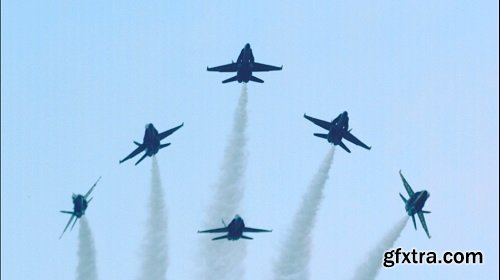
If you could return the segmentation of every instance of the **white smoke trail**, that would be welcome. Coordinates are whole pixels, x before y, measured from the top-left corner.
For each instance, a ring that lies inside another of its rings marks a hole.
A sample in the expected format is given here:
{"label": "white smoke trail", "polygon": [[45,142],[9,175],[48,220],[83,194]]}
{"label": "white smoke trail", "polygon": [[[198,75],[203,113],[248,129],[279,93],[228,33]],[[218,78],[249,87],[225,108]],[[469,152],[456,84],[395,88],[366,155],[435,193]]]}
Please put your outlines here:
{"label": "white smoke trail", "polygon": [[393,228],[385,234],[385,235],[371,251],[368,256],[368,258],[362,265],[358,267],[353,278],[355,280],[366,280],[375,279],[379,272],[382,265],[382,261],[383,257],[385,251],[392,248],[399,237],[406,224],[408,220],[409,216],[405,216],[393,226]]}
{"label": "white smoke trail", "polygon": [[[214,187],[215,194],[213,200],[206,213],[205,224],[206,229],[216,226],[222,218],[231,219],[237,212],[244,193],[243,180],[247,163],[246,152],[247,136],[246,138],[247,116],[247,108],[248,96],[246,83],[244,84],[241,93],[236,110],[234,114],[234,122],[230,138],[226,147],[218,181]],[[214,241],[210,240],[210,236],[202,236],[201,245],[199,279],[217,280],[232,279],[242,279],[244,274],[243,264],[246,254],[246,242],[242,241],[230,242],[226,240]],[[219,224],[221,228],[223,224]]]}
{"label": "white smoke trail", "polygon": [[78,257],[77,274],[77,280],[95,280],[99,278],[97,278],[96,257],[96,253],[95,249],[94,242],[90,228],[84,215],[83,217],[80,218],[79,233]]}
{"label": "white smoke trail", "polygon": [[153,155],[151,174],[151,186],[149,202],[149,209],[146,233],[144,240],[142,253],[143,255],[142,270],[139,279],[144,280],[155,280],[166,279],[166,273],[168,265],[167,242],[167,216],[163,192],[157,159]]}
{"label": "white smoke trail", "polygon": [[282,245],[281,253],[277,262],[275,263],[274,274],[276,280],[292,280],[290,279],[304,280],[309,278],[309,266],[311,247],[311,233],[315,224],[316,215],[321,203],[323,196],[323,191],[326,182],[329,176],[329,171],[332,164],[334,152],[334,147],[327,154],[310,184],[308,190],[303,197],[302,203],[294,219],[289,236]]}

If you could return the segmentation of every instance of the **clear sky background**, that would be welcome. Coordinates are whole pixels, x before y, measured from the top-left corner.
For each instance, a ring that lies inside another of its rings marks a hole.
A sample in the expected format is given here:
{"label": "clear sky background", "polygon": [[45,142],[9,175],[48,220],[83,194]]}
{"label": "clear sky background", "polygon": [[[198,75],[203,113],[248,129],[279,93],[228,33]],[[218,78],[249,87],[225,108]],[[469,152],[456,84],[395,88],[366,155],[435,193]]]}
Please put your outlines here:
{"label": "clear sky background", "polygon": [[[140,249],[145,231],[151,164],[149,157],[136,167],[133,162],[117,163],[135,148],[131,140],[142,140],[145,124],[151,122],[162,131],[184,122],[185,126],[168,139],[172,144],[157,155],[168,209],[169,279],[193,279],[196,275],[196,256],[201,238],[210,243],[210,236],[197,234],[212,195],[242,84],[220,84],[232,74],[206,72],[206,66],[216,66],[234,61],[245,43],[251,43],[257,62],[285,66],[281,72],[258,73],[264,84],[249,83],[248,169],[241,215],[249,226],[274,229],[270,234],[256,234],[247,247],[245,279],[272,279],[272,267],[304,192],[330,145],[311,134],[323,131],[302,117],[304,113],[329,121],[347,109],[354,135],[374,148],[368,151],[350,144],[351,155],[337,148],[313,237],[311,279],[349,279],[377,241],[406,213],[398,192],[405,192],[397,172],[400,168],[415,191],[426,189],[431,195],[424,208],[433,212],[426,217],[432,240],[408,224],[395,246],[409,249],[445,251],[480,250],[484,255],[484,265],[410,265],[381,270],[379,279],[497,279],[499,275],[499,129],[499,72],[498,1],[322,1],[318,2],[224,1],[17,1],[1,1],[1,279],[73,279],[76,271],[78,229],[57,240],[69,217],[57,211],[72,209],[71,193],[85,193],[99,176],[103,175],[86,215],[95,240],[99,279],[137,279],[140,267]],[[235,213],[220,213],[227,222]]]}

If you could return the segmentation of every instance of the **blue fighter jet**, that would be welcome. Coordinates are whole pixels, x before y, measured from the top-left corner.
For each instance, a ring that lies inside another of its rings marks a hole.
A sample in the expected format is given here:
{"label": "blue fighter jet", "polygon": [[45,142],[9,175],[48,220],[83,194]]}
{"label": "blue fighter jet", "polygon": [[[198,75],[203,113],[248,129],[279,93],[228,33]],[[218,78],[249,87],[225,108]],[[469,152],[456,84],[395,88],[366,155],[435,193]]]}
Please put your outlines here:
{"label": "blue fighter jet", "polygon": [[424,213],[427,214],[432,212],[423,210],[424,205],[426,201],[430,196],[429,192],[425,190],[421,191],[415,193],[410,186],[400,171],[399,172],[400,176],[407,191],[410,199],[406,199],[400,192],[400,196],[405,204],[405,209],[408,215],[412,217],[413,223],[416,231],[417,228],[414,215],[417,214],[423,227],[429,239],[430,237],[428,230],[424,216]]}
{"label": "blue fighter jet", "polygon": [[254,58],[250,44],[247,43],[241,51],[236,63],[234,61],[230,64],[214,67],[207,67],[207,71],[224,72],[237,72],[236,76],[230,78],[221,82],[226,83],[235,81],[247,83],[250,81],[252,81],[260,83],[264,83],[264,81],[252,75],[253,72],[262,72],[282,70],[283,66],[279,67],[258,63],[254,61]]}
{"label": "blue fighter jet", "polygon": [[342,141],[343,138],[357,145],[369,150],[372,148],[366,145],[358,139],[350,132],[349,125],[349,119],[348,114],[345,110],[343,113],[330,122],[329,122],[311,117],[304,114],[305,118],[324,129],[328,130],[327,134],[318,133],[314,133],[315,136],[326,139],[329,142],[335,145],[339,145],[345,150],[350,153],[351,152],[347,147]]}
{"label": "blue fighter jet", "polygon": [[242,218],[237,214],[227,227],[223,220],[224,227],[210,230],[198,231],[198,233],[226,233],[225,235],[213,238],[212,240],[227,239],[233,241],[240,239],[240,238],[252,240],[253,238],[243,235],[243,233],[248,232],[270,232],[273,230],[268,230],[258,229],[246,227],[244,222]]}
{"label": "blue fighter jet", "polygon": [[146,156],[150,157],[154,155],[161,149],[167,147],[172,143],[160,144],[160,141],[170,135],[183,126],[183,123],[180,125],[164,132],[159,133],[151,123],[146,125],[146,128],[142,144],[135,141],[134,142],[138,147],[129,155],[123,159],[118,162],[121,163],[127,160],[132,158],[143,151],[146,153],[134,164],[136,165],[140,163]]}
{"label": "blue fighter jet", "polygon": [[74,220],[71,230],[72,230],[78,219],[82,217],[84,215],[89,203],[93,198],[88,199],[89,196],[101,178],[100,176],[98,179],[85,195],[78,194],[78,195],[73,194],[72,197],[72,201],[74,205],[74,210],[72,211],[63,211],[65,210],[60,211],[61,213],[70,214],[71,214],[71,217],[59,238],[60,239],[63,235],[69,226],[72,221]]}

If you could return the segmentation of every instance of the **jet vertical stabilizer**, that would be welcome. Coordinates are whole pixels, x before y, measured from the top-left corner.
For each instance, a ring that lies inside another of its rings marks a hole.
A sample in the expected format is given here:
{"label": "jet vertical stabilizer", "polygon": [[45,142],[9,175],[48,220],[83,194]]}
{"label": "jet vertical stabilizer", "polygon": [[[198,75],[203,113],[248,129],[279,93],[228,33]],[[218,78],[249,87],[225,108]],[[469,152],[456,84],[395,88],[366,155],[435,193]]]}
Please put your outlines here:
{"label": "jet vertical stabilizer", "polygon": [[405,204],[406,207],[407,200],[400,192],[399,194]]}

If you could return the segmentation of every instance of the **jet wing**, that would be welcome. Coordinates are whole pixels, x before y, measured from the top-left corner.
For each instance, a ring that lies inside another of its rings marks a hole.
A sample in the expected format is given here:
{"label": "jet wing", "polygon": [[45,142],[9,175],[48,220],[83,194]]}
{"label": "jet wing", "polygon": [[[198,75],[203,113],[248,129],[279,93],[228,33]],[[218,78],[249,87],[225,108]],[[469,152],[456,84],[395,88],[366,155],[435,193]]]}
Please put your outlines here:
{"label": "jet wing", "polygon": [[372,148],[368,146],[355,137],[355,136],[348,131],[343,134],[343,138],[352,143],[362,147],[369,150]]}
{"label": "jet wing", "polygon": [[[61,239],[61,238],[69,226],[70,224],[76,216],[71,212],[68,212],[72,214],[66,226],[60,236],[59,239]],[[66,212],[60,211],[64,213],[68,213],[66,210]],[[75,222],[76,224],[76,219]]]}
{"label": "jet wing", "polygon": [[237,65],[239,64],[232,62],[234,63],[219,66],[215,67],[207,67],[207,71],[224,72],[237,72]]}
{"label": "jet wing", "polygon": [[130,154],[125,158],[119,161],[121,163],[136,156],[136,155],[145,150],[145,145],[141,145],[137,148]]}
{"label": "jet wing", "polygon": [[410,197],[413,196],[414,192],[411,187],[405,179],[401,172],[401,169],[399,172],[401,178],[408,193]]}
{"label": "jet wing", "polygon": [[253,72],[260,72],[273,71],[282,70],[282,66],[280,67],[269,65],[253,62],[253,67],[251,68]]}
{"label": "jet wing", "polygon": [[93,190],[101,178],[101,175],[97,180],[85,195],[85,199],[87,199],[90,194]]}
{"label": "jet wing", "polygon": [[429,239],[430,238],[432,237],[429,234],[427,226],[425,221],[424,214],[422,211],[418,211],[418,213],[417,213],[423,228],[424,228],[425,231]]}
{"label": "jet wing", "polygon": [[166,131],[159,134],[160,141],[161,140],[165,138],[170,135],[183,126],[183,122],[182,124],[178,126]]}
{"label": "jet wing", "polygon": [[318,119],[308,116],[305,114],[304,113],[304,117],[315,124],[327,130],[330,130],[331,126],[331,123],[323,120]]}
{"label": "jet wing", "polygon": [[222,228],[212,229],[210,230],[198,231],[198,233],[219,233],[228,232],[228,228],[226,227]]}
{"label": "jet wing", "polygon": [[272,232],[272,230],[268,230],[260,229],[245,227],[243,230],[243,232]]}

